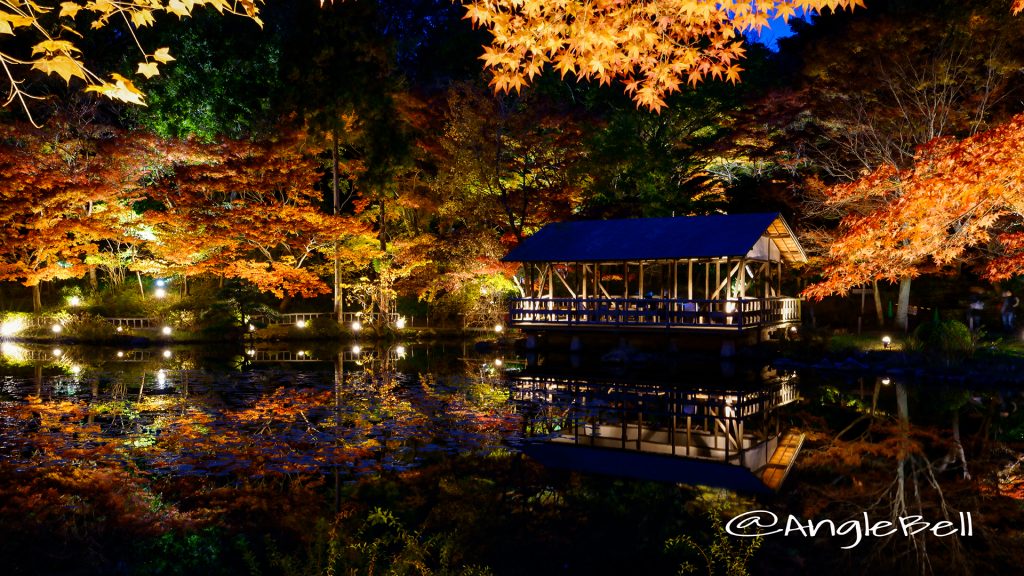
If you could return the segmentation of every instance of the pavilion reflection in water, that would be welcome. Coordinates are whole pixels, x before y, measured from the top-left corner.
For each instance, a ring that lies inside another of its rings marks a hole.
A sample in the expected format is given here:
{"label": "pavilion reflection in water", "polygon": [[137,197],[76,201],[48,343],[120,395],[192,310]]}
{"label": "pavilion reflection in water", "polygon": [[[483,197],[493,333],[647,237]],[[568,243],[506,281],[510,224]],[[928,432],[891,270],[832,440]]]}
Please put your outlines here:
{"label": "pavilion reflection in water", "polygon": [[753,492],[777,490],[794,462],[804,437],[784,429],[777,409],[798,399],[797,376],[765,369],[755,382],[738,383],[727,380],[700,386],[686,386],[660,383],[524,373],[513,380],[515,400],[524,417],[524,436],[545,442],[529,442],[526,451],[546,464],[622,476],[718,486]]}

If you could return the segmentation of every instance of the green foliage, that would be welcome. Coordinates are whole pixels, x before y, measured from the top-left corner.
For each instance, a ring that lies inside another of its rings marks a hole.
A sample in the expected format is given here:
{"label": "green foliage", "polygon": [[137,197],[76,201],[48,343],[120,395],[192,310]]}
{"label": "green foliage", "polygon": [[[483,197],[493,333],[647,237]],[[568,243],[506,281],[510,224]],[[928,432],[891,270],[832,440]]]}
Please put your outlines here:
{"label": "green foliage", "polygon": [[170,531],[159,536],[139,543],[138,555],[141,560],[134,568],[133,573],[141,575],[164,576],[188,576],[196,574],[204,574],[212,576],[233,574],[232,569],[224,564],[224,555],[223,544],[226,538],[223,529],[211,527],[195,531]]}
{"label": "green foliage", "polygon": [[679,574],[706,574],[710,576],[745,576],[750,574],[750,565],[763,540],[760,536],[750,539],[732,537],[725,529],[723,522],[724,510],[718,505],[713,505],[706,511],[712,527],[710,541],[699,542],[688,534],[679,535],[667,541],[665,547],[667,552],[679,549],[684,549],[693,560],[688,559],[679,566]]}
{"label": "green foliage", "polygon": [[75,339],[87,341],[103,341],[112,339],[116,334],[115,326],[101,317],[87,312],[72,314],[66,321],[62,322],[63,326],[63,335]]}
{"label": "green foliage", "polygon": [[343,332],[338,322],[334,317],[326,316],[321,316],[315,318],[308,323],[304,333],[307,337],[322,339],[332,339],[340,337]]}
{"label": "green foliage", "polygon": [[965,324],[956,320],[941,320],[926,323],[919,326],[915,330],[912,337],[908,339],[905,347],[907,351],[916,352],[937,360],[943,361],[947,364],[960,362],[973,356],[977,348],[981,335],[981,331],[972,333]]}

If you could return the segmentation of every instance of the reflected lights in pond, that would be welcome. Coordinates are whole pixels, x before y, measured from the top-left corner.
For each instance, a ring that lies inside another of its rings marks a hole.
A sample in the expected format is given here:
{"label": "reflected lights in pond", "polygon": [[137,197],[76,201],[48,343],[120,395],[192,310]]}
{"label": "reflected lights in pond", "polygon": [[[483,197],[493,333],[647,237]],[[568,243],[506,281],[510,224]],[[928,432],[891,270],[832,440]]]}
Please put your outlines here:
{"label": "reflected lights in pond", "polygon": [[154,296],[159,299],[164,299],[167,295],[167,291],[163,288],[157,288],[154,293]]}
{"label": "reflected lights in pond", "polygon": [[163,350],[162,355],[164,358],[171,358],[172,354],[172,351],[168,349],[164,349],[166,350]]}
{"label": "reflected lights in pond", "polygon": [[0,326],[0,336],[5,337],[13,337],[25,329],[25,323],[23,318],[19,317],[15,317],[4,321]]}
{"label": "reflected lights in pond", "polygon": [[164,369],[160,369],[157,373],[157,382],[159,387],[162,388],[166,385],[166,373]]}
{"label": "reflected lights in pond", "polygon": [[27,353],[26,349],[16,344],[5,342],[0,343],[0,354],[15,362],[21,362],[25,361]]}

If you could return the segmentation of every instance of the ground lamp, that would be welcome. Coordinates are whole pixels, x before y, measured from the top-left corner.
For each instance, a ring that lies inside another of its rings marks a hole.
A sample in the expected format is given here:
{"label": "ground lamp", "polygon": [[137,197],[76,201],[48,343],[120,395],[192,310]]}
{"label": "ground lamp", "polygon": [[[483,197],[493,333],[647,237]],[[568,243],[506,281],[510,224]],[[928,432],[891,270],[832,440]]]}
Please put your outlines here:
{"label": "ground lamp", "polygon": [[892,341],[890,337],[888,336],[883,336],[882,340],[883,348],[885,349],[889,349]]}

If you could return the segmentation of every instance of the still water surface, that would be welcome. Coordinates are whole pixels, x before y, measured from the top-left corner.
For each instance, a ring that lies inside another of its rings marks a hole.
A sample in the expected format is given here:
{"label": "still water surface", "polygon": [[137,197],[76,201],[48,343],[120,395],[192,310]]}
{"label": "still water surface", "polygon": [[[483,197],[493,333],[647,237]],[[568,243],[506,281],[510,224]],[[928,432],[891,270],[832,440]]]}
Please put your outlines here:
{"label": "still water surface", "polygon": [[[337,510],[343,485],[357,486],[369,478],[416,475],[438,463],[522,453],[550,468],[580,471],[585,476],[708,485],[738,491],[719,493],[726,501],[754,507],[742,494],[769,493],[760,477],[784,435],[796,429],[809,443],[783,488],[787,512],[844,519],[866,509],[882,518],[918,510],[937,515],[973,510],[984,534],[985,510],[972,503],[980,494],[1016,500],[1021,484],[1014,472],[991,458],[995,446],[1005,457],[1024,429],[1022,393],[990,386],[946,387],[870,375],[784,371],[761,365],[721,363],[716,359],[661,358],[642,365],[601,364],[596,358],[520,357],[505,351],[478,352],[470,341],[449,344],[373,346],[310,344],[152,348],[38,347],[4,342],[0,354],[0,465],[37,483],[52,472],[116,470],[147,480],[146,494],[171,481],[194,479],[226,486],[321,477],[333,483]],[[514,464],[514,481],[487,476],[486,465],[471,465],[502,505],[503,514],[530,512],[524,526],[557,512],[593,532],[602,515],[647,523],[652,514],[669,514],[656,526],[647,526],[610,561],[601,557],[610,550],[589,549],[576,564],[620,569],[636,561],[628,553],[641,545],[660,552],[669,534],[693,519],[692,511],[658,509],[660,498],[677,496],[627,484],[607,485],[604,493],[573,482],[554,490],[550,477],[524,489],[524,468]],[[842,542],[789,540],[775,540],[773,546],[801,556],[800,565],[831,565]],[[918,567],[933,561],[919,552],[923,540],[868,542],[863,548],[898,549],[907,566]],[[631,504],[625,512],[594,512],[636,489],[646,491],[651,508]],[[972,541],[955,544],[935,542],[928,553],[963,561]],[[555,564],[532,566],[536,573],[561,573],[562,545],[547,551]],[[605,494],[578,511],[566,504],[572,495]],[[406,507],[443,497],[451,478]],[[491,558],[485,563],[500,574],[504,565],[521,567],[512,558]],[[166,496],[158,511],[174,505],[187,510],[187,498]],[[663,561],[652,556],[640,564],[665,568]],[[573,538],[562,543],[574,549],[584,545]],[[499,526],[508,531],[516,522],[506,519]],[[705,519],[696,532],[713,530]],[[487,548],[475,540],[463,546]]]}

